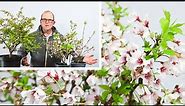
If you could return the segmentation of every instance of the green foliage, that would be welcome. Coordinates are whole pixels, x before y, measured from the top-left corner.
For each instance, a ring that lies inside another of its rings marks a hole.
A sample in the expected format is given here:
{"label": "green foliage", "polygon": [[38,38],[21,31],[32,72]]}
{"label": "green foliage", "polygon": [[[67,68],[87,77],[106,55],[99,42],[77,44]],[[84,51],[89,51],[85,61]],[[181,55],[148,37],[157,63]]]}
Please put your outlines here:
{"label": "green foliage", "polygon": [[[13,104],[21,104],[21,97],[20,92],[32,89],[34,86],[31,85],[36,85],[36,79],[34,79],[35,77],[34,78],[35,73],[34,72],[36,71],[32,70],[24,71],[11,70],[6,71],[10,73],[10,76],[9,77],[1,78],[2,81],[1,84],[5,84],[8,85],[3,89],[1,90],[3,91],[1,91],[4,97],[4,100],[2,101],[11,102]],[[9,80],[13,80],[11,82],[7,81]],[[6,83],[5,82],[6,80]],[[20,103],[17,103],[18,102]]]}
{"label": "green foliage", "polygon": [[21,72],[13,71],[15,70],[10,70],[10,74],[14,77],[19,77],[21,74]]}
{"label": "green foliage", "polygon": [[17,81],[16,87],[17,86],[18,88],[18,86],[22,87],[23,90],[28,90],[32,89],[32,87],[28,82],[30,78],[28,77],[30,76],[20,76],[20,77]]}
{"label": "green foliage", "polygon": [[111,91],[111,88],[107,85],[100,85],[100,88],[105,89],[103,90]]}
{"label": "green foliage", "polygon": [[112,53],[115,55],[117,61],[119,59],[121,55],[119,51],[117,50]]}
{"label": "green foliage", "polygon": [[4,10],[0,10],[5,16],[1,18],[0,19],[0,43],[1,43],[5,44],[5,48],[9,48],[8,49],[11,57],[13,51],[15,51],[17,46],[20,44],[23,44],[27,50],[33,50],[39,47],[40,46],[36,43],[35,38],[31,33],[30,35],[30,30],[31,30],[33,26],[33,22],[35,19],[35,17],[26,17],[24,16],[22,10],[23,12],[23,8],[22,6],[16,15],[14,15],[8,11]]}
{"label": "green foliage", "polygon": [[101,78],[102,77],[104,77],[108,75],[108,70],[106,68],[102,68],[102,69],[96,71],[96,75]]}
{"label": "green foliage", "polygon": [[91,85],[90,87],[88,83],[84,83],[83,86],[83,90],[85,91],[90,89],[91,87]]}
{"label": "green foliage", "polygon": [[180,101],[181,97],[176,98],[178,99],[173,99],[171,100],[171,104],[183,104],[181,100]]}
{"label": "green foliage", "polygon": [[175,51],[174,51],[170,49],[166,49],[162,52],[165,54],[172,56],[175,54]]}
{"label": "green foliage", "polygon": [[71,27],[70,31],[67,35],[63,36],[58,33],[54,33],[53,35],[54,41],[49,44],[49,50],[48,50],[50,55],[54,56],[61,59],[64,64],[65,62],[65,60],[69,58],[70,54],[71,56],[73,52],[74,54],[74,40],[77,34],[77,32],[75,30],[77,25],[71,21],[70,20]]}
{"label": "green foliage", "polygon": [[111,3],[107,2],[108,8],[110,8],[112,10],[112,14],[114,17],[115,22],[116,20],[120,20],[121,17],[128,16],[128,11],[127,13],[128,8],[123,8],[118,4],[116,3],[118,2]]}
{"label": "green foliage", "polygon": [[126,97],[130,95],[136,88],[139,84],[140,83],[136,83],[135,80],[132,80],[131,72],[132,71],[127,68],[128,67],[123,66],[123,70],[120,74],[119,73],[118,80],[112,82],[111,81],[109,85],[99,85],[100,88],[104,90],[101,95],[100,98],[101,103],[109,105],[118,105],[123,104],[124,97]]}
{"label": "green foliage", "polygon": [[174,36],[178,34],[182,34],[183,33],[181,28],[179,28],[185,24],[183,24],[179,23],[175,24],[175,20],[170,26],[170,20],[171,22],[170,15],[171,17],[170,12],[164,10],[165,17],[161,18],[160,21],[161,26],[162,30],[161,37],[161,43],[159,44],[163,50],[163,53],[168,55],[173,56],[175,53],[176,52],[170,49],[169,48],[167,44],[168,41],[172,41],[174,40]]}
{"label": "green foliage", "polygon": [[13,103],[13,99],[10,95],[10,91],[7,89],[6,88],[3,92],[3,94],[6,100],[11,101],[9,102]]}
{"label": "green foliage", "polygon": [[106,3],[108,7],[108,8],[112,10],[113,20],[115,24],[119,26],[123,33],[129,26],[130,25],[127,25],[121,24],[120,19],[129,15],[128,10],[128,8],[122,8],[117,2],[113,2],[113,3],[108,2]]}
{"label": "green foliage", "polygon": [[155,60],[159,59],[157,58],[163,55],[174,56],[176,52],[177,51],[172,50],[168,45],[168,42],[170,42],[174,41],[175,35],[181,34],[182,36],[183,32],[181,28],[184,24],[185,23],[176,23],[176,21],[175,21],[171,24],[170,25],[171,19],[171,15],[169,11],[164,10],[164,15],[166,16],[160,19],[160,23],[162,31],[160,35],[158,35],[154,33],[150,33],[151,36],[154,42],[153,46],[150,42],[149,42],[144,39],[144,50],[146,54],[145,59],[148,60],[152,58]]}
{"label": "green foliage", "polygon": [[47,90],[44,90],[47,95],[49,95],[53,93],[53,90],[51,86],[49,84],[46,89]]}
{"label": "green foliage", "polygon": [[110,94],[110,91],[105,91],[102,93],[101,100],[104,104],[105,103],[109,94]]}

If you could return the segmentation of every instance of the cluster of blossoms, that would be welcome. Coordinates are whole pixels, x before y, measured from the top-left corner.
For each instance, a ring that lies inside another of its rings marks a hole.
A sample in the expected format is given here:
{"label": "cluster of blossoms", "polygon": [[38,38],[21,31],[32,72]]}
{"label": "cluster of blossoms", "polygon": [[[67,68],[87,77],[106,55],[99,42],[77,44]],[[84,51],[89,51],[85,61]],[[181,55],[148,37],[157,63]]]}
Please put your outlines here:
{"label": "cluster of blossoms", "polygon": [[[107,69],[108,71],[109,78],[112,77],[119,82],[116,90],[112,89],[113,81],[106,86],[113,90],[110,90],[115,92],[121,89],[127,91],[121,86],[127,86],[134,90],[128,90],[129,94],[124,93],[122,94],[116,94],[124,99],[118,101],[114,100],[116,93],[112,93],[105,99],[110,102],[112,98],[112,103],[119,104],[185,104],[184,97],[185,90],[183,85],[174,85],[175,88],[167,89],[165,85],[162,81],[169,75],[171,75],[174,77],[180,76],[184,71],[185,66],[184,61],[185,61],[183,47],[183,42],[174,37],[173,39],[168,41],[166,48],[170,48],[169,51],[174,51],[174,54],[166,53],[165,48],[160,47],[160,44],[164,38],[162,37],[164,33],[160,34],[152,32],[150,28],[150,22],[148,19],[144,19],[138,15],[133,13],[128,15],[128,17],[122,17],[116,18],[119,16],[116,14],[123,14],[124,10],[118,3],[107,3],[111,11],[102,11],[102,42],[103,46],[102,57],[102,61],[103,67]],[[174,31],[174,35],[177,34],[182,34],[180,28],[183,24],[178,23],[178,24],[173,25],[174,23],[171,25],[171,29],[175,27],[180,31]],[[130,74],[128,74],[127,79],[121,79],[123,74],[127,72],[128,70]],[[122,22],[122,18],[128,19],[128,25],[124,24]],[[161,19],[161,28],[164,26],[162,22],[165,19]],[[168,14],[170,15],[168,11],[164,11],[165,15]],[[123,31],[123,24],[126,27]],[[104,88],[104,92],[109,90]],[[124,83],[124,81],[128,81],[128,83]],[[170,17],[166,16],[167,20]],[[151,51],[156,49],[158,51]],[[122,23],[122,27],[120,24],[118,23]]]}
{"label": "cluster of blossoms", "polygon": [[[107,105],[117,105],[124,104],[128,105],[149,104],[155,105],[168,104],[185,104],[185,89],[184,85],[176,84],[172,88],[168,88],[163,81],[168,75],[175,77],[179,76],[184,73],[185,65],[184,52],[182,48],[184,43],[174,37],[170,39],[165,38],[165,30],[160,34],[152,32],[150,28],[150,22],[148,19],[144,19],[138,15],[134,14],[127,14],[127,8],[123,9],[117,2],[109,2],[106,6],[108,5],[110,10],[102,10],[102,59],[101,57],[102,67],[100,70],[83,70],[63,69],[57,70],[32,70],[20,71],[8,70],[10,77],[1,77],[0,92],[4,97],[0,97],[1,102],[8,100],[15,104],[58,104],[62,105],[67,104],[91,104],[98,105],[102,104]],[[184,24],[176,24],[168,27],[174,28],[172,33],[171,28],[167,29],[174,35],[182,32],[180,27]],[[165,11],[166,18],[167,21],[169,18],[169,13]],[[164,25],[165,26],[163,22],[165,19],[164,17],[161,21],[162,30]],[[127,25],[122,22],[123,19],[129,21]],[[135,40],[136,42],[129,41],[128,36]]]}

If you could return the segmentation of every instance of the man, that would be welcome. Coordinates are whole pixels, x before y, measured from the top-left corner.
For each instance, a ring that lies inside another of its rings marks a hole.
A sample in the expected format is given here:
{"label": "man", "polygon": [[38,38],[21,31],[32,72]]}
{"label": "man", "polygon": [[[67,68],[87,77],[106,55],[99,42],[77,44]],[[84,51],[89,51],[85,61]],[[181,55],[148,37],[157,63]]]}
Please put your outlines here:
{"label": "man", "polygon": [[[46,43],[53,40],[53,33],[58,32],[54,26],[55,22],[54,18],[54,14],[50,11],[44,11],[41,16],[40,23],[40,25],[36,32],[32,32],[36,35],[36,41],[41,44],[41,48],[39,48],[35,51],[34,52],[30,52],[31,57],[30,66],[35,67],[54,67],[56,62],[60,62],[60,60],[56,58],[52,57],[49,55],[48,54],[46,48],[47,50],[47,46]],[[18,49],[18,54],[19,54],[23,56],[22,61],[22,65],[29,66],[27,56],[28,53],[25,51],[24,47],[21,46],[19,50]],[[93,55],[86,55],[85,57],[84,55],[83,61],[90,65],[97,63],[97,59],[94,58]]]}

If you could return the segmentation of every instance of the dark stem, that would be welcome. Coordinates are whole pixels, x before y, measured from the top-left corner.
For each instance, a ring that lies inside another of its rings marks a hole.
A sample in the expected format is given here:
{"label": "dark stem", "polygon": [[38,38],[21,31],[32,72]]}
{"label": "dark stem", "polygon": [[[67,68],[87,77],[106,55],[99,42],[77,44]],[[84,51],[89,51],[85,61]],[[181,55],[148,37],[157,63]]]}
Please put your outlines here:
{"label": "dark stem", "polygon": [[33,79],[35,83],[34,85],[36,88],[37,84],[36,76],[35,73]]}
{"label": "dark stem", "polygon": [[128,105],[132,105],[133,91],[134,93],[135,89],[139,86],[139,82],[138,84],[136,84],[130,92],[128,101]]}
{"label": "dark stem", "polygon": [[106,103],[105,101],[105,106],[110,105],[112,105],[113,99],[112,95],[111,97]]}
{"label": "dark stem", "polygon": [[72,80],[72,86],[69,93],[71,94],[74,87],[76,86],[75,81],[76,80]]}
{"label": "dark stem", "polygon": [[[155,44],[152,48],[156,48],[154,47],[159,46],[159,41],[158,43],[159,39],[156,39],[156,43]],[[150,54],[152,50],[148,52],[144,52],[146,53],[146,56]]]}
{"label": "dark stem", "polygon": [[56,103],[60,106],[61,106],[61,103],[59,99],[56,99]]}

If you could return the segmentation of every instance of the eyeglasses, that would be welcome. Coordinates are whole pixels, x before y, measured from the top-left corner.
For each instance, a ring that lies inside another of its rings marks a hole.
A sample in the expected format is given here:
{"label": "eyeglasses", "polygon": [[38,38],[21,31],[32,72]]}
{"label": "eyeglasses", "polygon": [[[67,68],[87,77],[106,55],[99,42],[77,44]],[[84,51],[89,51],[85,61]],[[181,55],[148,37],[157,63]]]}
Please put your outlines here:
{"label": "eyeglasses", "polygon": [[45,22],[49,22],[50,23],[54,21],[53,19],[48,19],[42,18],[41,21]]}

